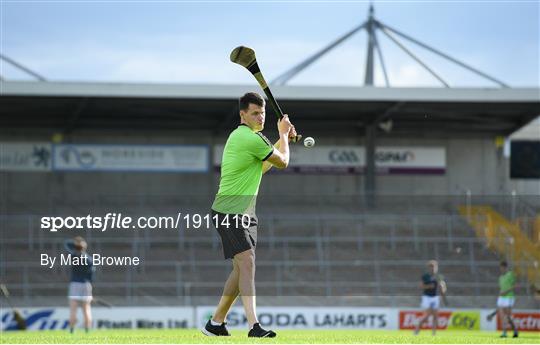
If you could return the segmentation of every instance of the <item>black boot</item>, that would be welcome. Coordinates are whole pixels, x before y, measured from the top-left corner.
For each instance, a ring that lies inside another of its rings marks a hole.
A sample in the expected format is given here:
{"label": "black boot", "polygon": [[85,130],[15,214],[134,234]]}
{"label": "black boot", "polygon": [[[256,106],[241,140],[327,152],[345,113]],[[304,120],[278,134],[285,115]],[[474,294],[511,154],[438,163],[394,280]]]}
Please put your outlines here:
{"label": "black boot", "polygon": [[249,330],[248,337],[250,337],[271,338],[276,337],[276,333],[274,331],[270,330],[265,330],[261,327],[259,323],[254,323],[253,327],[250,331]]}

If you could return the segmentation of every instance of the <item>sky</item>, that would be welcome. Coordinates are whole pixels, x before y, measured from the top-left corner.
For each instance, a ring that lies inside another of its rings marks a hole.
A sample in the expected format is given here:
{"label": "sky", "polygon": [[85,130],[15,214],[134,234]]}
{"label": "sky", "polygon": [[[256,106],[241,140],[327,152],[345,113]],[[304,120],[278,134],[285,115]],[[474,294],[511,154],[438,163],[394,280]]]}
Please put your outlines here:
{"label": "sky", "polygon": [[[246,45],[255,49],[259,63],[267,79],[271,80],[319,50],[367,19],[369,3],[363,1],[86,1],[1,1],[0,52],[51,80],[67,81],[241,84],[252,83],[252,76],[229,61],[229,52],[237,45]],[[375,17],[382,22],[440,50],[514,87],[540,86],[540,1],[459,1],[374,1]],[[363,30],[353,36],[292,79],[289,85],[324,85],[361,86],[364,80],[367,39]],[[389,40],[382,32],[377,32],[392,86],[442,86],[439,82]],[[496,85],[446,61],[407,41],[400,40],[451,85],[456,87],[477,86],[491,87]],[[0,65],[0,75],[7,80],[25,80],[32,79],[2,61]],[[377,59],[375,78],[376,86],[385,86],[382,71]]]}

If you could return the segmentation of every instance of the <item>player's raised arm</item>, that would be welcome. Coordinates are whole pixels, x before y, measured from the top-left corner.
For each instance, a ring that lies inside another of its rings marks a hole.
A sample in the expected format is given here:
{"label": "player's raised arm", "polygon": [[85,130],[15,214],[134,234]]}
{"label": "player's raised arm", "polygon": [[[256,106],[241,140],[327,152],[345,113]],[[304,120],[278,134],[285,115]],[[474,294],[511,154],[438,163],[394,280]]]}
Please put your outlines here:
{"label": "player's raised arm", "polygon": [[289,148],[289,135],[292,128],[293,127],[288,117],[288,115],[284,115],[282,119],[278,121],[278,129],[280,138],[277,144],[278,147],[267,160],[267,162],[280,169],[288,167],[290,157]]}
{"label": "player's raised arm", "polygon": [[[294,125],[293,125],[289,133],[289,142],[295,138],[296,138],[298,134],[297,133],[295,129]],[[273,164],[267,161],[266,160],[263,164],[263,174],[270,170],[273,166]],[[279,151],[280,149],[280,140],[279,140],[273,145],[275,149],[275,150]]]}
{"label": "player's raised arm", "polygon": [[448,300],[447,297],[447,285],[443,275],[442,274],[438,274],[436,275],[438,286],[438,291],[441,297],[441,299],[445,306],[449,306]]}

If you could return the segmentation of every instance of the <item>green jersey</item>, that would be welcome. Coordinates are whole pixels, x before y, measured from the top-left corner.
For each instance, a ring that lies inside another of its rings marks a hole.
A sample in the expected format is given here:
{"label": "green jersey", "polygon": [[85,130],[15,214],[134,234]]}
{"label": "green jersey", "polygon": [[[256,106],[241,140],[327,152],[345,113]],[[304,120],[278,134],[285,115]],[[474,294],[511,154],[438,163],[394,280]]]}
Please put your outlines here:
{"label": "green jersey", "polygon": [[[509,270],[504,274],[500,275],[499,280],[499,285],[500,291],[504,291],[514,287],[516,280],[515,274],[511,271]],[[506,297],[513,297],[515,296],[513,288],[511,291],[504,294],[503,296]]]}
{"label": "green jersey", "polygon": [[212,209],[218,212],[228,214],[254,214],[256,198],[262,177],[262,171],[263,163],[273,152],[274,147],[265,136],[258,132],[254,132],[246,125],[242,124],[230,134],[223,151],[219,189],[213,204]]}

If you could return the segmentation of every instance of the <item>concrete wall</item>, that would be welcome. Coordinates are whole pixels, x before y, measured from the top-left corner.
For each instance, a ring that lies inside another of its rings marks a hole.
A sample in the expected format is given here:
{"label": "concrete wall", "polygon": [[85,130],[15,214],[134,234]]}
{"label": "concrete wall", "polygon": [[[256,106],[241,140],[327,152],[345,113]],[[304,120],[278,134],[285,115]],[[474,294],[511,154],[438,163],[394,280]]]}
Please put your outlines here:
{"label": "concrete wall", "polygon": [[[494,139],[402,139],[380,138],[377,145],[388,145],[430,146],[445,147],[447,156],[447,173],[441,176],[412,175],[390,176],[378,176],[376,182],[378,194],[388,195],[465,195],[467,189],[474,195],[507,195],[514,189],[519,194],[540,195],[540,181],[515,181],[509,179],[509,160],[503,156],[502,149],[496,148]],[[98,195],[193,195],[212,196],[217,189],[219,174],[215,172],[203,174],[137,173],[76,173],[72,172],[58,173],[0,172],[0,184],[3,202],[47,202],[51,196],[82,200]],[[362,192],[364,180],[362,176],[346,175],[317,175],[269,174],[264,177],[260,193],[267,195],[318,195],[339,194],[348,195]],[[90,143],[173,144],[212,144],[222,143],[227,139],[223,136],[214,136],[210,133],[149,133],[145,135],[115,134],[83,132],[78,132],[71,138],[66,138],[67,142]],[[49,141],[49,136],[36,133],[3,133],[0,137],[0,141]],[[363,145],[362,138],[318,138],[319,145]]]}
{"label": "concrete wall", "polygon": [[[509,195],[513,189],[519,194],[534,195],[540,195],[540,180],[509,180],[509,159],[504,157],[502,149],[495,147],[495,139],[387,139],[381,138],[377,144],[383,146],[428,146],[442,147],[446,148],[447,170],[445,175],[383,175],[376,178],[377,193],[388,195],[396,194],[433,195],[464,195],[468,189],[474,195]],[[364,181],[363,176],[327,176],[303,175],[299,177],[274,176],[265,176],[265,184],[272,186],[263,191],[270,193],[276,192],[280,193],[293,188],[297,192],[326,193],[338,193],[349,194],[362,191]],[[350,138],[343,140],[332,140],[329,144],[363,144],[361,139],[355,140]],[[288,179],[292,179],[291,183],[278,183],[277,180]]]}

